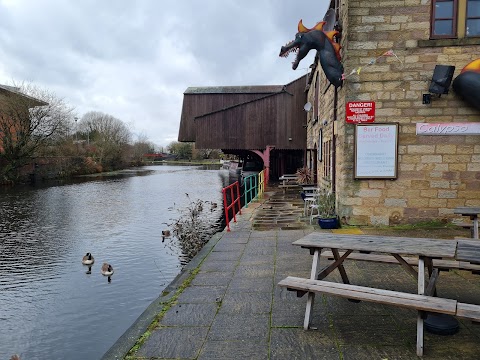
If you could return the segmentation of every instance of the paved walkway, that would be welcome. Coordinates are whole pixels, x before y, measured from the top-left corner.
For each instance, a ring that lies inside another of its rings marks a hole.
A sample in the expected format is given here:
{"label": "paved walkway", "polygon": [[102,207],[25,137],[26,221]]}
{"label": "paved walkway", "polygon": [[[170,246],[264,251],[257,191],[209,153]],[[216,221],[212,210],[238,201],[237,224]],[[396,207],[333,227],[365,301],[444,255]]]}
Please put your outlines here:
{"label": "paved walkway", "polygon": [[[292,246],[293,241],[313,231],[324,231],[298,219],[303,211],[303,204],[295,198],[283,202],[278,193],[271,193],[264,202],[252,204],[237,217],[238,222],[232,226],[232,231],[217,234],[157,301],[153,303],[132,327],[103,358],[121,360],[158,314],[163,314],[157,325],[129,359],[198,359],[204,360],[227,359],[269,360],[317,359],[418,359],[415,353],[416,335],[416,311],[365,302],[352,303],[342,298],[317,295],[313,313],[312,325],[316,330],[303,331],[303,325],[306,297],[297,298],[295,293],[281,289],[275,284],[288,275],[307,277],[310,273],[311,257],[307,250]],[[478,359],[480,355],[480,325],[461,320],[459,333],[449,336],[425,334],[425,359]],[[345,267],[353,284],[416,292],[416,283],[398,266],[394,265],[347,261]],[[480,277],[464,271],[441,273],[437,291],[445,297],[457,298],[467,302],[480,304]],[[333,273],[328,278],[341,282],[340,275]]]}

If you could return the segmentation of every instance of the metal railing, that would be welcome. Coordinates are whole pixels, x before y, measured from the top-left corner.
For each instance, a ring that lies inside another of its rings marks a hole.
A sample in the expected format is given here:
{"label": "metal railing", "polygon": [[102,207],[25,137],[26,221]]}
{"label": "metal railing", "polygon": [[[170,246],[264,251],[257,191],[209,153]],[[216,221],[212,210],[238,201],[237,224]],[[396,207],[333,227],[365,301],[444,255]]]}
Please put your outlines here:
{"label": "metal railing", "polygon": [[[243,183],[243,194],[240,196],[240,186],[238,181],[222,189],[224,202],[225,216],[227,231],[230,231],[229,223],[231,217],[236,223],[236,213],[235,204],[238,204],[238,213],[241,214],[241,196],[243,196],[245,207],[248,208],[248,204],[254,200],[262,197],[265,189],[265,173],[263,169],[260,173],[251,175],[244,178]],[[229,218],[229,211],[232,210],[232,216]]]}
{"label": "metal railing", "polygon": [[243,184],[244,186],[244,203],[246,208],[248,208],[248,204],[254,199],[257,197],[258,189],[258,181],[257,174],[253,174],[244,178]]}
{"label": "metal railing", "polygon": [[262,197],[265,189],[265,170],[262,170],[258,175],[258,192],[257,197],[260,198]]}
{"label": "metal railing", "polygon": [[236,221],[236,214],[235,205],[238,204],[238,213],[241,214],[240,191],[240,186],[238,180],[232,184],[222,189],[224,205],[225,216],[227,231],[230,231],[230,227],[229,225],[230,221],[229,216],[229,211],[232,210],[232,216],[235,223]]}
{"label": "metal railing", "polygon": [[263,169],[260,173],[251,175],[247,177],[245,177],[244,182],[244,201],[245,207],[248,207],[248,204],[254,200],[262,197],[264,192],[265,186],[265,173]]}

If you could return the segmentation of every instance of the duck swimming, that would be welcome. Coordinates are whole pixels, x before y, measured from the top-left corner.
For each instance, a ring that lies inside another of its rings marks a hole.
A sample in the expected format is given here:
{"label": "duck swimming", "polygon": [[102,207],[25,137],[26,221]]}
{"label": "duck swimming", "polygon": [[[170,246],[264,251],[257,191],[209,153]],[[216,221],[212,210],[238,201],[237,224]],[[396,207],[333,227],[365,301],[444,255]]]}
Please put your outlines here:
{"label": "duck swimming", "polygon": [[113,267],[109,264],[107,263],[103,263],[101,270],[102,275],[109,277],[108,278],[108,282],[111,282],[111,276],[113,275],[114,271]]}
{"label": "duck swimming", "polygon": [[94,263],[94,258],[90,252],[87,252],[86,255],[83,256],[82,260],[82,264],[88,266],[88,269],[87,274],[90,274],[91,272],[91,267]]}
{"label": "duck swimming", "polygon": [[82,264],[87,265],[92,265],[94,262],[94,258],[90,252],[87,252],[85,256],[83,256],[82,260]]}
{"label": "duck swimming", "polygon": [[165,238],[167,238],[171,236],[170,230],[162,230],[162,242],[166,241],[165,240]]}
{"label": "duck swimming", "polygon": [[169,237],[171,235],[170,230],[162,230],[162,236],[167,237]]}

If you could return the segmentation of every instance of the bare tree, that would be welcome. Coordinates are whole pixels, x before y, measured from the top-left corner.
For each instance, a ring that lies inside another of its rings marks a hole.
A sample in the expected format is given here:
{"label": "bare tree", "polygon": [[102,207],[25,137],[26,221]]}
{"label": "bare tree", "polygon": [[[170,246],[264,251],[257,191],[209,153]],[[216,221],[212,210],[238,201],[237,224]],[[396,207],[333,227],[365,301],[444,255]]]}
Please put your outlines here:
{"label": "bare tree", "polygon": [[138,140],[133,143],[132,147],[132,151],[130,155],[131,157],[131,161],[135,163],[141,163],[143,160],[144,154],[151,153],[155,151],[155,147],[153,143],[149,141],[147,135],[143,133],[142,133],[138,135],[137,139]]}
{"label": "bare tree", "polygon": [[130,131],[123,121],[105,113],[92,111],[85,114],[84,115],[78,125],[79,131],[87,136],[88,141],[95,147],[97,157],[95,160],[102,164],[105,169],[114,169],[122,167],[126,161],[127,149],[132,136]]}
{"label": "bare tree", "polygon": [[41,148],[53,143],[69,133],[73,116],[73,108],[69,107],[66,103],[51,92],[31,84],[24,83],[14,86],[0,86],[0,178],[16,181],[19,175],[17,170],[29,163]]}

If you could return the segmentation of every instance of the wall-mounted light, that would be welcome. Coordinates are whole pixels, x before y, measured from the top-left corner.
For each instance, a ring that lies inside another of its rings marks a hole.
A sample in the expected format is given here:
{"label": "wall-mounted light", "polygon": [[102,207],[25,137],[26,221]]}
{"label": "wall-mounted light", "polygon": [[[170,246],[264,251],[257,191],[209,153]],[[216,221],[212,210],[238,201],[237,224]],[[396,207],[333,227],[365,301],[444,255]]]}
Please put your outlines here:
{"label": "wall-mounted light", "polygon": [[432,94],[438,95],[436,97],[440,98],[442,94],[448,94],[450,85],[452,80],[455,69],[455,66],[445,65],[436,65],[434,71],[431,82],[429,88],[429,94],[422,94],[422,104],[430,104],[432,100]]}
{"label": "wall-mounted light", "polygon": [[439,94],[440,97],[443,94],[448,94],[449,89],[453,76],[455,70],[455,66],[443,65],[436,65],[434,71],[429,89],[429,92],[433,94]]}

